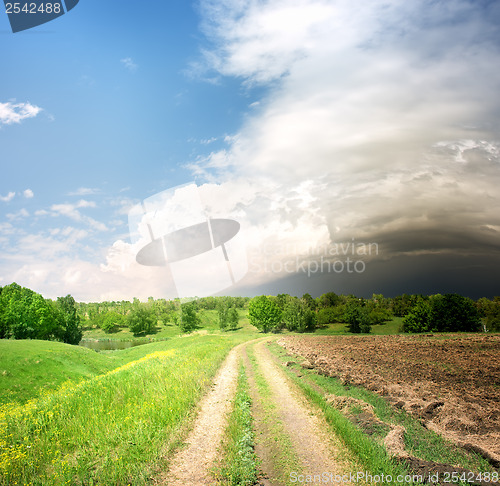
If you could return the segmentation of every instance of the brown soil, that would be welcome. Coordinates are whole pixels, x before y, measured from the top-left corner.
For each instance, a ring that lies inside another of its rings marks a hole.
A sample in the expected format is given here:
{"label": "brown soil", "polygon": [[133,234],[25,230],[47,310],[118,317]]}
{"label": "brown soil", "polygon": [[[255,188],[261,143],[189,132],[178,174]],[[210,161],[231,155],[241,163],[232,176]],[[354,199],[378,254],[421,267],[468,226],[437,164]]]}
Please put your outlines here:
{"label": "brown soil", "polygon": [[432,336],[378,336],[368,337],[352,336],[288,337],[279,339],[279,343],[291,353],[301,355],[322,374],[339,377],[343,383],[363,386],[384,396],[396,407],[403,408],[420,419],[425,426],[432,429],[458,444],[482,454],[497,468],[500,464],[500,335],[464,335],[441,338]]}

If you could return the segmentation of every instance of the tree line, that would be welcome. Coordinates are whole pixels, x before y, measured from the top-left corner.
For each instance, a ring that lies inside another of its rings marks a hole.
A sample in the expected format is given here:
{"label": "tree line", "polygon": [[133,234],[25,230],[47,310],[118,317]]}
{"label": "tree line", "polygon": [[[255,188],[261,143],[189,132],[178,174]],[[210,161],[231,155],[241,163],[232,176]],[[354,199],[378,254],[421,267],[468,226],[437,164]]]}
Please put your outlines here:
{"label": "tree line", "polygon": [[317,328],[333,323],[345,323],[349,332],[358,333],[369,333],[373,325],[382,324],[396,317],[402,317],[401,331],[410,333],[427,332],[455,332],[500,331],[500,297],[482,298],[476,301],[456,294],[439,294],[430,296],[405,294],[390,298],[374,293],[370,299],[327,292],[316,298],[307,293],[300,298],[286,294],[274,296],[261,295],[251,299],[246,297],[206,297],[183,303],[178,298],[173,300],[148,298],[146,303],[136,298],[131,301],[111,301],[88,303],[77,303],[71,295],[50,300],[31,290],[14,283],[0,288],[0,339],[36,339],[55,340],[73,344],[79,344],[85,329],[101,328],[105,333],[113,333],[127,327],[134,336],[154,334],[160,325],[176,325],[182,333],[193,331],[201,325],[200,311],[216,311],[216,318],[220,329],[224,331],[237,329],[239,324],[239,310],[247,309],[249,322],[264,332],[274,332],[285,329],[294,332],[312,332]]}
{"label": "tree line", "polygon": [[391,298],[385,297],[381,294],[373,294],[371,299],[360,298],[353,295],[338,295],[333,292],[328,292],[315,299],[308,292],[300,298],[284,294],[254,297],[250,302],[248,312],[250,322],[264,332],[277,331],[284,329],[299,332],[307,332],[332,323],[343,323],[347,325],[347,331],[354,333],[369,333],[373,325],[382,324],[396,317],[402,317],[401,331],[409,333],[434,332],[457,332],[500,331],[500,296],[491,300],[483,297],[477,301],[457,294],[438,294],[429,296],[405,294]]}
{"label": "tree line", "polygon": [[55,301],[43,298],[39,293],[13,283],[0,289],[0,339],[30,339],[53,340],[61,341],[70,344],[78,344],[83,336],[75,300],[72,296],[58,297]]}

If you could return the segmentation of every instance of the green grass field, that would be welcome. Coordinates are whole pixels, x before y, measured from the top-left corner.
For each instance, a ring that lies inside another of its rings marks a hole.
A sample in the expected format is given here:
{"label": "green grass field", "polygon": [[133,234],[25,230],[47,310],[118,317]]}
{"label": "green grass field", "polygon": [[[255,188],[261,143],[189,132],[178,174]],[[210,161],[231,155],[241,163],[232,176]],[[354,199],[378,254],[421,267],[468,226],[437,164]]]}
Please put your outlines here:
{"label": "green grass field", "polygon": [[[394,317],[392,320],[382,324],[372,326],[370,334],[373,335],[387,335],[398,334],[402,325],[402,317]],[[347,324],[341,323],[334,323],[324,326],[326,327],[321,327],[315,330],[314,334],[319,335],[350,335],[347,329]]]}
{"label": "green grass field", "polygon": [[[0,485],[23,484],[43,485],[76,484],[144,484],[150,476],[162,467],[169,452],[177,444],[199,399],[206,389],[228,351],[239,339],[232,335],[222,336],[198,335],[145,345],[116,352],[112,356],[102,355],[89,350],[81,356],[93,356],[88,362],[97,371],[110,370],[79,382],[71,381],[61,385],[58,389],[23,403],[4,404],[0,409]],[[62,347],[67,347],[68,361],[60,367],[60,371],[66,369],[80,350],[67,345],[32,341],[23,343],[28,354],[29,348],[41,358],[41,365],[57,349],[63,357]]]}

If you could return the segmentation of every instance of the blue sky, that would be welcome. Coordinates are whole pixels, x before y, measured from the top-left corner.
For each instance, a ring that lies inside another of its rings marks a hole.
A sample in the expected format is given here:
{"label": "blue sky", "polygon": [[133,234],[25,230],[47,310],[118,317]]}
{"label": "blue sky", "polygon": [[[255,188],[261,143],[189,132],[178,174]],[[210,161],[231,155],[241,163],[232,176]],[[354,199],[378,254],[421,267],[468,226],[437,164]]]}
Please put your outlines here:
{"label": "blue sky", "polygon": [[[472,295],[498,295],[495,276],[500,268],[499,133],[499,11],[498,2],[446,1],[368,1],[356,6],[346,1],[308,0],[219,0],[151,2],[144,5],[83,0],[67,15],[29,31],[12,34],[6,14],[0,15],[0,167],[0,286],[15,281],[51,297],[71,293],[78,301],[174,295],[163,269],[144,268],[135,262],[136,247],[130,241],[127,213],[134,204],[170,187],[195,181],[217,212],[244,222],[250,272],[232,292],[252,295],[258,292],[322,293],[330,290],[363,294],[454,291]],[[363,272],[329,271],[304,272],[298,261],[314,264],[347,259],[331,250],[348,243],[378,244],[378,255],[357,255],[364,263]]]}

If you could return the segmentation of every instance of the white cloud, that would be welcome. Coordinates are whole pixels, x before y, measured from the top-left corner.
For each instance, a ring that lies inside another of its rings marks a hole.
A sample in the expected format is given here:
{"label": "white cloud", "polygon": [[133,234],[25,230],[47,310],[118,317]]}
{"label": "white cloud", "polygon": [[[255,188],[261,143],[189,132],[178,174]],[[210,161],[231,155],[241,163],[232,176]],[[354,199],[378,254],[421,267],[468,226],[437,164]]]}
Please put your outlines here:
{"label": "white cloud", "polygon": [[96,208],[96,203],[92,201],[82,200],[75,204],[66,203],[60,204],[53,204],[50,209],[54,212],[55,215],[63,215],[68,217],[76,221],[82,220],[82,214],[77,209],[84,208]]}
{"label": "white cloud", "polygon": [[27,189],[23,191],[23,196],[28,199],[30,199],[34,197],[34,194],[32,190],[31,189]]}
{"label": "white cloud", "polygon": [[11,102],[5,103],[0,103],[0,125],[4,124],[8,125],[14,123],[19,123],[25,119],[36,117],[42,109],[35,105],[30,104],[29,102],[25,103],[19,103],[15,104]]}
{"label": "white cloud", "polygon": [[16,193],[11,191],[5,196],[0,196],[0,201],[6,202],[10,202],[15,196]]}
{"label": "white cloud", "polygon": [[127,57],[120,60],[120,61],[129,71],[134,72],[138,69],[138,65],[129,57]]}
{"label": "white cloud", "polygon": [[74,191],[68,193],[69,196],[80,196],[93,195],[97,194],[101,191],[100,190],[96,188],[92,188],[82,187]]}
{"label": "white cloud", "polygon": [[[108,230],[107,226],[103,223],[98,221],[93,218],[83,214],[78,209],[92,208],[96,208],[97,206],[95,202],[82,199],[74,204],[68,203],[54,204],[50,207],[53,216],[64,216],[78,222],[82,222],[86,224],[92,229],[103,232]],[[38,211],[38,215],[42,215],[42,213]]]}
{"label": "white cloud", "polygon": [[18,220],[25,218],[27,218],[29,216],[29,212],[25,209],[23,208],[18,211],[14,213],[9,213],[5,216],[11,221]]}

